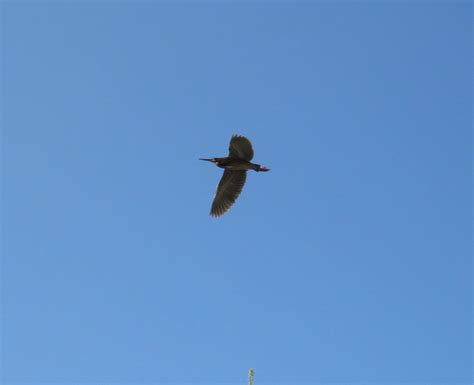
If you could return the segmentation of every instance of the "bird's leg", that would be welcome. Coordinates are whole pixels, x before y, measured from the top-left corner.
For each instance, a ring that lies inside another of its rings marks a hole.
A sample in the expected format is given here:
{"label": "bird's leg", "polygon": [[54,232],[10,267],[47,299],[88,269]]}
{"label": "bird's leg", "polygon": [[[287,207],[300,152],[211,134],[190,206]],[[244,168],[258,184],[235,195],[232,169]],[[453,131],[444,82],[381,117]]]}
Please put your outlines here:
{"label": "bird's leg", "polygon": [[269,171],[270,169],[264,166],[262,166],[258,164],[254,164],[252,163],[251,165],[253,170],[258,171],[256,172],[265,171]]}

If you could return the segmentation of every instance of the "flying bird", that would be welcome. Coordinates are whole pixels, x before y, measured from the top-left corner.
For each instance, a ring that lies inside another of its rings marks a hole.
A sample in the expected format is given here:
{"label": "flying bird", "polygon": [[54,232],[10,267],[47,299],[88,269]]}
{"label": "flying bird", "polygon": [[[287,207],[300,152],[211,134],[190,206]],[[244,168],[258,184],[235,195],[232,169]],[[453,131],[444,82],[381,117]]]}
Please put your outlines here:
{"label": "flying bird", "polygon": [[256,164],[250,162],[254,155],[252,144],[246,137],[238,135],[232,135],[229,145],[229,153],[227,157],[217,158],[201,158],[200,160],[208,161],[213,163],[217,166],[225,170],[218,184],[211,208],[210,215],[216,217],[223,215],[233,204],[240,194],[245,183],[248,170],[260,171],[264,172],[269,171],[269,168]]}

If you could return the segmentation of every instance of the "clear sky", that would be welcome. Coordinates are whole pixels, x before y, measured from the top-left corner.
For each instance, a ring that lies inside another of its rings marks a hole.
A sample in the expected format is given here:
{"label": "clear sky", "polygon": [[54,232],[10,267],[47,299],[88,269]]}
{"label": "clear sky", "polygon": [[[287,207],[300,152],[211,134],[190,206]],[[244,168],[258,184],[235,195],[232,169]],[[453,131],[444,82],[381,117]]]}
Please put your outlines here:
{"label": "clear sky", "polygon": [[[256,370],[255,384],[320,384],[471,383],[471,220],[472,6],[467,2],[422,2],[190,3],[90,1],[62,2],[5,1],[1,4],[2,146],[3,167],[2,332],[2,380],[6,383],[186,384],[245,384],[248,367]],[[244,134],[254,142],[255,161],[271,168],[270,173],[250,173],[242,195],[226,215],[216,220],[207,215],[221,170],[197,158],[226,155],[231,134]]]}

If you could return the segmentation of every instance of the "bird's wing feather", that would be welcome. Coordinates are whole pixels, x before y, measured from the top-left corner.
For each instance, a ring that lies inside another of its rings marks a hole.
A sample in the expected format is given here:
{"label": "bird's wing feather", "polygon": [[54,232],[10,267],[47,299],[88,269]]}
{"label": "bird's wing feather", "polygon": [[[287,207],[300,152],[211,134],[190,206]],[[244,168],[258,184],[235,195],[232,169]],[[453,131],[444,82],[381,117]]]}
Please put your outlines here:
{"label": "bird's wing feather", "polygon": [[233,135],[230,141],[229,146],[229,156],[232,157],[249,161],[253,158],[254,154],[251,142],[247,138],[243,136],[237,135]]}
{"label": "bird's wing feather", "polygon": [[223,175],[217,187],[215,195],[212,204],[210,215],[216,217],[223,215],[233,204],[236,200],[241,192],[246,180],[246,171],[236,171],[224,170]]}

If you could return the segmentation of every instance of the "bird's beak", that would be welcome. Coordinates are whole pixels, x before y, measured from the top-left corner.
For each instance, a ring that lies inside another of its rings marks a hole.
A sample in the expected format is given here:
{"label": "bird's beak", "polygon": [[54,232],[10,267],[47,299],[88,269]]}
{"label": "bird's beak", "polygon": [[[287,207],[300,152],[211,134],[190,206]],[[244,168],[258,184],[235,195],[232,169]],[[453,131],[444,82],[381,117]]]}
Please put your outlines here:
{"label": "bird's beak", "polygon": [[213,162],[213,159],[201,158],[198,159],[201,160],[206,161]]}

